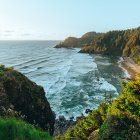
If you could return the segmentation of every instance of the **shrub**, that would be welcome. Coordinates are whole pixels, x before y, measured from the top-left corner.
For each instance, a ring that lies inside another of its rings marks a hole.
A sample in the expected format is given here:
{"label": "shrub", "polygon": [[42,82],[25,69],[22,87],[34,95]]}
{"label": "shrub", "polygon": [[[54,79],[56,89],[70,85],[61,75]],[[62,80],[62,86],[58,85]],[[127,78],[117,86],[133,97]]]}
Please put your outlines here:
{"label": "shrub", "polygon": [[67,131],[64,136],[64,140],[71,140],[71,137],[74,137],[74,140],[140,140],[140,78],[139,78],[135,81],[131,81],[127,83],[123,83],[123,90],[122,94],[113,101],[114,102],[103,103],[95,110],[90,113],[87,117],[83,117],[82,119],[78,121],[76,125],[69,129]]}

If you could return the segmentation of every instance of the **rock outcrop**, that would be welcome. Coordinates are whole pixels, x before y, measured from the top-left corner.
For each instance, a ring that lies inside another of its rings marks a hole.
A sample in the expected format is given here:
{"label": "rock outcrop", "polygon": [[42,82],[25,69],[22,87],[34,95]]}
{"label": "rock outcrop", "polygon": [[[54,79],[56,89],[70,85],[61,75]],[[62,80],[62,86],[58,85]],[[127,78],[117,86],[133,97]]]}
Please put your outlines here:
{"label": "rock outcrop", "polygon": [[69,128],[75,125],[76,123],[76,121],[72,120],[65,120],[67,119],[63,116],[59,116],[58,120],[57,118],[55,122],[55,127],[54,136],[59,135],[57,134],[61,134],[61,135],[65,133],[67,130]]}
{"label": "rock outcrop", "polygon": [[44,89],[28,79],[28,78],[19,72],[16,71],[10,68],[5,68],[2,64],[0,67],[0,116],[18,116],[23,118],[25,118],[23,119],[31,124],[37,125],[39,127],[44,130],[48,130],[52,136],[54,129],[55,118],[54,115],[50,107],[50,105],[45,96],[45,94]]}

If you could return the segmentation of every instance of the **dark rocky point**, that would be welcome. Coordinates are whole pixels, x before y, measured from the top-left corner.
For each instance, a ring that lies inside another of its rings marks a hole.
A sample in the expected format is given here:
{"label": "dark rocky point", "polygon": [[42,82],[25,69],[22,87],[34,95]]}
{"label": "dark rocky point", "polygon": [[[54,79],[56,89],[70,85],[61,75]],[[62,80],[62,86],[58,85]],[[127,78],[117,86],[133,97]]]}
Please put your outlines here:
{"label": "dark rocky point", "polygon": [[54,135],[55,136],[59,134],[64,134],[67,130],[69,128],[75,125],[76,123],[77,122],[72,120],[74,119],[70,120],[66,120],[66,118],[62,115],[63,116],[59,116],[57,120],[56,118],[55,124],[55,128]]}
{"label": "dark rocky point", "polygon": [[89,109],[87,109],[86,108],[85,113],[88,114],[93,111]]}

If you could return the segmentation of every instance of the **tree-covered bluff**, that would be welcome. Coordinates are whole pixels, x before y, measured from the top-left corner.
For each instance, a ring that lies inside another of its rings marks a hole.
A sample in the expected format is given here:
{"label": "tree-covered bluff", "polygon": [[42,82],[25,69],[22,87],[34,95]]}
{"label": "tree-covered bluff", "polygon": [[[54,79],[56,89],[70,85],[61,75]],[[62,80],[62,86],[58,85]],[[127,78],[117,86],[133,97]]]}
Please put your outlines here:
{"label": "tree-covered bluff", "polygon": [[127,83],[123,83],[123,91],[121,95],[113,101],[109,100],[109,102],[102,103],[96,110],[94,110],[86,117],[83,116],[76,124],[76,125],[68,129],[66,133],[62,136],[63,135],[59,135],[54,139],[59,140],[72,140],[70,139],[79,140],[139,140],[140,138],[140,78],[135,81],[131,81]]}
{"label": "tree-covered bluff", "polygon": [[101,54],[110,55],[121,56],[128,57],[132,58],[135,62],[140,63],[140,26],[139,28],[127,30],[117,31],[110,31],[106,33],[92,41],[92,43],[84,46],[81,50],[80,52],[85,53],[97,53]]}

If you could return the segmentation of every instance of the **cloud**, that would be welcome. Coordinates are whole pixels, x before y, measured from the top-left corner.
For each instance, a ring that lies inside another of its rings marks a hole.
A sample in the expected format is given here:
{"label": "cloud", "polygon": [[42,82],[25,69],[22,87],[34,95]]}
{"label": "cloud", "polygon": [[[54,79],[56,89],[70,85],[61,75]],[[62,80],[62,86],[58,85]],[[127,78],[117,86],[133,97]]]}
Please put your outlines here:
{"label": "cloud", "polygon": [[45,38],[49,35],[44,32],[30,30],[18,29],[16,30],[12,29],[14,30],[8,29],[0,29],[0,40],[4,40],[15,39],[15,40],[19,39],[23,40],[21,39],[28,39],[26,40],[30,39],[28,40],[33,39],[47,39]]}
{"label": "cloud", "polygon": [[3,36],[7,37],[12,36],[12,34],[3,34]]}
{"label": "cloud", "polygon": [[11,36],[16,32],[13,30],[0,30],[0,36],[2,37],[3,36],[4,37]]}
{"label": "cloud", "polygon": [[30,33],[25,33],[21,34],[21,36],[32,36],[32,34]]}
{"label": "cloud", "polygon": [[26,38],[32,38],[33,34],[22,30],[10,30],[6,29],[8,30],[0,30],[0,40],[3,39],[11,39],[16,38],[14,39],[18,38],[16,39],[21,38],[19,39]]}
{"label": "cloud", "polygon": [[12,33],[16,31],[11,30],[6,30],[3,32],[8,33]]}

